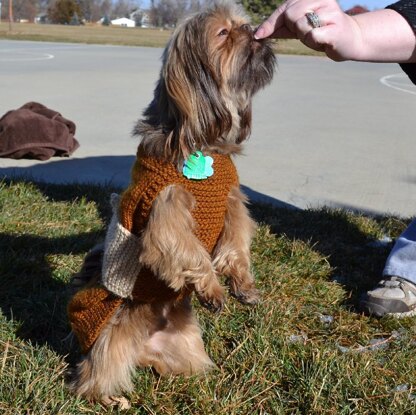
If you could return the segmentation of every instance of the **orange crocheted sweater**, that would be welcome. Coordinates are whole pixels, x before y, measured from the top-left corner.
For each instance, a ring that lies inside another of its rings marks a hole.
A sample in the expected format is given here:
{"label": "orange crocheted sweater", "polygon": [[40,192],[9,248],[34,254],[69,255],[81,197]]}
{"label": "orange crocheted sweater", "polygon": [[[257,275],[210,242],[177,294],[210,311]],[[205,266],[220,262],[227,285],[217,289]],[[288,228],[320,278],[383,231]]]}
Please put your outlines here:
{"label": "orange crocheted sweater", "polygon": [[[214,172],[212,176],[203,180],[190,180],[184,177],[177,169],[175,165],[158,159],[146,156],[139,151],[132,172],[131,184],[122,195],[120,203],[119,214],[121,224],[128,230],[138,236],[146,225],[154,201],[160,192],[168,186],[173,184],[182,186],[194,196],[196,203],[192,213],[196,225],[195,234],[209,253],[213,251],[223,228],[227,205],[227,198],[232,187],[238,186],[238,177],[234,164],[229,156],[218,154],[212,154]],[[102,329],[108,321],[122,304],[130,301],[116,296],[100,285],[83,289],[74,295],[68,306],[68,313],[71,326],[78,339],[82,352],[86,353],[94,343]],[[184,293],[174,291],[148,269],[144,267],[140,271],[133,289],[133,303],[151,303],[157,301],[163,301],[180,297]],[[189,291],[189,286],[184,289]]]}

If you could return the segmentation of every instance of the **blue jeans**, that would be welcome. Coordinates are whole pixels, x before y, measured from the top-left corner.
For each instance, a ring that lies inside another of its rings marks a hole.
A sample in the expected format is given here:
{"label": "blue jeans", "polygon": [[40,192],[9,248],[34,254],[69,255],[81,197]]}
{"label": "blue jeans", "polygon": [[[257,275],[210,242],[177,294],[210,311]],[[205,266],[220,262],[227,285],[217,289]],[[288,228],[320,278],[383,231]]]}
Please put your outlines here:
{"label": "blue jeans", "polygon": [[415,284],[416,284],[416,220],[415,218],[397,240],[387,260],[383,272],[383,276],[399,276]]}

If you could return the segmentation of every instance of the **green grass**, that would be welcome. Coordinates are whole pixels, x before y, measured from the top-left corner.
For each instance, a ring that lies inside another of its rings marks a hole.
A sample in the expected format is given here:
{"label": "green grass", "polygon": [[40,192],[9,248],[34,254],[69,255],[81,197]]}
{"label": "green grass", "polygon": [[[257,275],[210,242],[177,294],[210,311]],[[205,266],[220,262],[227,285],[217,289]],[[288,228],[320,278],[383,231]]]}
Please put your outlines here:
{"label": "green grass", "polygon": [[[195,304],[196,312],[203,328],[205,345],[219,369],[204,377],[178,377],[160,378],[149,369],[138,370],[135,377],[135,391],[128,396],[134,406],[126,414],[205,414],[209,415],[288,414],[414,414],[416,403],[416,373],[414,359],[416,348],[416,319],[395,320],[387,318],[379,320],[361,315],[357,310],[360,293],[375,284],[390,248],[373,248],[368,243],[387,235],[396,237],[409,221],[393,217],[370,217],[338,210],[324,209],[299,211],[254,204],[251,212],[260,225],[252,247],[253,269],[264,300],[259,306],[246,307],[229,298],[223,313],[215,315]],[[77,271],[87,250],[103,237],[105,226],[109,219],[108,195],[115,189],[92,186],[64,186],[32,184],[23,182],[0,182],[0,414],[57,414],[64,415],[108,413],[104,408],[71,396],[64,387],[65,371],[79,356],[66,339],[69,332],[65,314],[66,303],[69,296],[67,284],[72,274]]]}
{"label": "green grass", "polygon": [[[3,22],[0,26],[0,39],[37,41],[60,42],[95,44],[106,44],[132,46],[165,47],[172,30],[133,28],[125,28],[90,24],[83,26],[53,25],[18,23],[14,23],[10,32],[8,22]],[[280,40],[276,44],[275,48],[277,53],[282,54],[311,55],[316,55],[323,56],[322,53],[313,51],[305,46],[299,40]]]}

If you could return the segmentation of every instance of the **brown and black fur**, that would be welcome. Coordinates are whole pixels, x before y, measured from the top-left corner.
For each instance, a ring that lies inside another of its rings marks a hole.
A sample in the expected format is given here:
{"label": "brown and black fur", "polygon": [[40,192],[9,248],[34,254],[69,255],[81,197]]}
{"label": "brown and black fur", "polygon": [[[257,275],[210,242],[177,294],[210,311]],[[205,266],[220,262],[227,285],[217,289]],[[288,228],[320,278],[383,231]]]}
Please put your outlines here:
{"label": "brown and black fur", "polygon": [[[180,168],[187,156],[198,149],[205,153],[239,154],[242,143],[249,135],[251,128],[251,101],[253,94],[270,82],[274,71],[275,58],[268,41],[256,41],[247,18],[240,8],[230,3],[223,2],[185,20],[175,31],[163,55],[163,65],[153,99],[133,131],[141,137],[140,149],[146,154],[172,162]],[[218,275],[227,276],[231,293],[244,303],[251,304],[258,302],[259,296],[250,269],[250,243],[255,227],[245,205],[246,199],[237,186],[228,195],[227,210],[223,230],[211,257],[191,231],[195,226],[192,216],[193,196],[180,186],[172,185],[163,190],[154,202],[149,221],[142,235],[142,250],[139,261],[158,273],[173,290],[181,290],[185,286],[192,287],[202,304],[220,311],[224,302],[224,289],[218,279]],[[109,397],[132,389],[131,375],[136,366],[153,366],[161,375],[202,373],[214,366],[204,349],[199,326],[192,312],[189,294],[177,302],[169,300],[154,304],[124,304],[116,313],[88,353],[78,365],[71,387],[76,394],[109,402]],[[100,266],[99,248],[90,255],[76,281],[82,284],[92,275],[97,276],[93,269]]]}

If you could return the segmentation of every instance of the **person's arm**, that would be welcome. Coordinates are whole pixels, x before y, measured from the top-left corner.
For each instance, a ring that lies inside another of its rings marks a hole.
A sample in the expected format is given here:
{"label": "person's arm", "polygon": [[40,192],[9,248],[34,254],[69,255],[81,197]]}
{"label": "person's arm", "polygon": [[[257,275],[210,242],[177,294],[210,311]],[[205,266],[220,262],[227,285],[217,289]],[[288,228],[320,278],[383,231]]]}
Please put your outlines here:
{"label": "person's arm", "polygon": [[[387,7],[396,11],[404,17],[412,28],[416,34],[416,0],[402,0]],[[409,77],[412,82],[416,84],[416,63],[403,63],[400,65]]]}
{"label": "person's arm", "polygon": [[360,38],[356,49],[352,51],[352,56],[346,59],[374,62],[395,62],[399,63],[408,62],[416,62],[416,38],[415,33],[412,28],[404,17],[396,11],[387,9],[357,15],[352,17],[355,21],[359,28]]}
{"label": "person's arm", "polygon": [[[344,13],[335,0],[289,0],[284,3],[258,28],[255,36],[259,39],[267,37],[290,38],[298,38],[306,45],[313,49],[323,51],[332,59],[337,61],[350,60],[381,62],[416,62],[416,38],[415,33],[406,19],[395,10],[387,9],[351,16]],[[308,23],[305,14],[313,10],[320,17],[321,27],[314,28]],[[416,0],[410,1],[416,3]]]}

